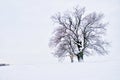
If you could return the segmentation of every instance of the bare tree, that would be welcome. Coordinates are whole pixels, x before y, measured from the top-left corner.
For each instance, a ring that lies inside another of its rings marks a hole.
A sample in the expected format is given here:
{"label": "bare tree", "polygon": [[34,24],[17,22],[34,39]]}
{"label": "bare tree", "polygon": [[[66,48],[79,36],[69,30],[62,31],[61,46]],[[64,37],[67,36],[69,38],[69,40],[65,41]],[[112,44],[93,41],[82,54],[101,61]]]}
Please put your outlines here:
{"label": "bare tree", "polygon": [[55,49],[53,53],[53,54],[59,58],[62,58],[69,54],[72,63],[73,61],[73,57],[76,56],[78,60],[79,61],[83,60],[84,55],[90,55],[94,53],[100,54],[103,55],[107,53],[106,49],[105,49],[108,44],[107,42],[103,40],[103,34],[105,33],[106,29],[106,23],[104,23],[101,21],[103,17],[103,14],[98,14],[94,12],[87,15],[84,15],[85,11],[85,8],[74,8],[74,11],[72,12],[68,11],[63,14],[59,13],[53,16],[52,17],[53,21],[58,24],[57,28],[54,31],[54,33],[50,41],[50,47],[54,48]]}

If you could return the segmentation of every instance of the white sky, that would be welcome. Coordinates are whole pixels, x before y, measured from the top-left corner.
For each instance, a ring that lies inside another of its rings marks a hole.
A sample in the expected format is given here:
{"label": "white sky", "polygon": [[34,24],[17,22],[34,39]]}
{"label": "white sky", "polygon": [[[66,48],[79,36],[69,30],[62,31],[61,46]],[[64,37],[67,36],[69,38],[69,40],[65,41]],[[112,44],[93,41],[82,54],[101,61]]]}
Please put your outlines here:
{"label": "white sky", "polygon": [[11,63],[29,63],[27,64],[34,63],[43,63],[56,62],[53,60],[55,60],[51,53],[50,55],[50,51],[48,45],[49,39],[53,30],[55,26],[54,26],[52,21],[50,17],[56,13],[58,12],[62,12],[71,9],[77,5],[79,5],[83,7],[85,6],[87,12],[91,12],[95,11],[97,12],[101,12],[105,14],[105,21],[108,22],[109,22],[107,35],[106,35],[108,40],[111,42],[110,55],[111,56],[113,56],[119,58],[120,54],[119,53],[120,44],[119,46],[120,36],[119,37],[120,31],[119,33],[120,28],[119,26],[120,26],[119,22],[120,16],[120,4],[119,6],[120,1],[118,0],[0,0],[0,61],[5,61]]}

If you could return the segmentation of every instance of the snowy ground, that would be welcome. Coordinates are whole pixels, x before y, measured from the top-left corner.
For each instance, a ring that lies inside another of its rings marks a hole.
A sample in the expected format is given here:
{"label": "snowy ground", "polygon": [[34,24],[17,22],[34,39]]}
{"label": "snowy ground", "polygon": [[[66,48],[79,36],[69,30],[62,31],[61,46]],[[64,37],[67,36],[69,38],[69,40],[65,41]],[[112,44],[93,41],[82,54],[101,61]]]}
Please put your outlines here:
{"label": "snowy ground", "polygon": [[[1,66],[0,69],[0,80],[120,80],[120,53],[119,55],[120,49],[120,17],[120,0],[0,0],[0,63],[10,64],[10,66]],[[51,34],[55,27],[52,22],[51,17],[53,15],[58,12],[63,12],[67,10],[72,10],[72,8],[76,6],[79,5],[82,7],[86,6],[86,11],[87,13],[96,12],[101,12],[105,14],[105,22],[109,22],[106,39],[107,37],[108,41],[112,42],[110,50],[110,57],[108,56],[103,57],[99,56],[95,58],[95,56],[91,57],[87,57],[84,62],[80,63],[75,62],[74,64],[69,63],[69,59],[67,59],[62,63],[57,61],[53,56],[51,58],[51,55],[49,51],[48,43],[51,36]]]}
{"label": "snowy ground", "polygon": [[83,63],[75,63],[77,62],[70,64],[72,63],[51,63],[33,64],[18,64],[14,64],[10,66],[0,67],[0,80],[120,80],[120,63],[119,59],[115,59],[109,60],[105,59],[107,60],[94,61],[94,60],[82,62]]}

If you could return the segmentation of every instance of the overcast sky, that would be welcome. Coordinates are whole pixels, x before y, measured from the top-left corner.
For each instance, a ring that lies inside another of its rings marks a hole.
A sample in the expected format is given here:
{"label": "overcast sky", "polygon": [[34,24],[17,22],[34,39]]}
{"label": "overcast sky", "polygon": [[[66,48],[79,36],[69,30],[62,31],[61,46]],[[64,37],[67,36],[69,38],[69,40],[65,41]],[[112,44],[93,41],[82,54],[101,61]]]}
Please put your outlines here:
{"label": "overcast sky", "polygon": [[54,58],[50,53],[50,51],[48,45],[49,39],[51,36],[52,31],[53,31],[55,26],[54,26],[52,21],[50,17],[56,13],[59,12],[63,12],[67,10],[71,10],[74,7],[78,5],[79,5],[82,7],[86,7],[86,11],[87,13],[96,11],[97,12],[101,12],[105,14],[105,22],[109,22],[108,29],[106,37],[111,43],[110,52],[110,56],[120,56],[119,51],[120,45],[119,44],[120,38],[120,31],[119,33],[120,27],[120,19],[120,1],[118,0],[0,0],[0,61],[11,63],[37,63],[41,62],[44,63],[48,62],[47,63],[54,61],[56,59],[52,59]]}

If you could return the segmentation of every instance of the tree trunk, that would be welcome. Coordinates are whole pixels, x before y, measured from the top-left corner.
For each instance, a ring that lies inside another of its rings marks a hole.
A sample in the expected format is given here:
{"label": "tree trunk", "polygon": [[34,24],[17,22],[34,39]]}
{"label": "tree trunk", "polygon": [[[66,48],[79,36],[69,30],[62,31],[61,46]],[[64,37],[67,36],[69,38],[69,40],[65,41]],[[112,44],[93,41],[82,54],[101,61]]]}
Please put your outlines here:
{"label": "tree trunk", "polygon": [[81,52],[76,55],[79,63],[80,62],[83,60],[83,52]]}
{"label": "tree trunk", "polygon": [[71,55],[70,54],[71,63],[73,63],[74,62],[73,57],[75,56]]}

